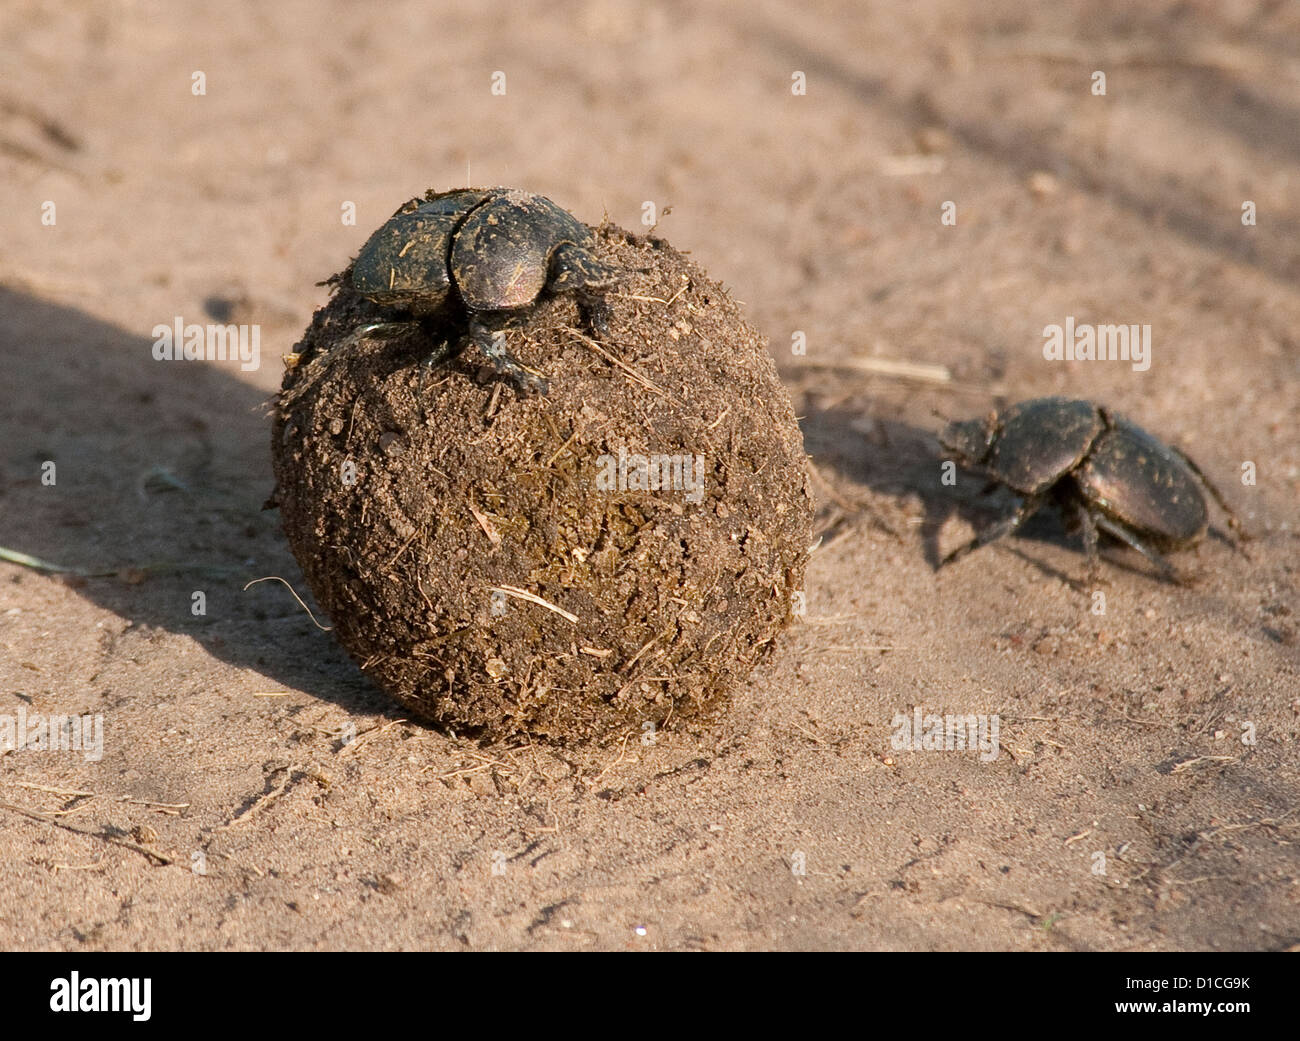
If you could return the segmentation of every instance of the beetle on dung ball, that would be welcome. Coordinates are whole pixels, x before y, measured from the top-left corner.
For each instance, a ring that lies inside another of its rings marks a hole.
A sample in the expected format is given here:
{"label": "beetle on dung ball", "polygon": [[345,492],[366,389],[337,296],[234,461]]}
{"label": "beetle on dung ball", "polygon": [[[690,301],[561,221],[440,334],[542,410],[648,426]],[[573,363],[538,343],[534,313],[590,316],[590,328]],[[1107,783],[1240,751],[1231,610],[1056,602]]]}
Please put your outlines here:
{"label": "beetle on dung ball", "polygon": [[473,343],[496,368],[523,390],[547,393],[546,380],[525,366],[505,348],[504,327],[532,307],[544,292],[574,292],[592,330],[603,339],[608,337],[607,307],[602,294],[616,282],[621,272],[594,256],[590,229],[544,196],[509,188],[451,190],[406,203],[366,241],[352,267],[351,284],[360,295],[395,314],[392,319],[362,325],[352,337],[401,335],[415,322],[433,340],[446,317],[460,315],[467,321],[467,335],[430,355],[431,366]]}

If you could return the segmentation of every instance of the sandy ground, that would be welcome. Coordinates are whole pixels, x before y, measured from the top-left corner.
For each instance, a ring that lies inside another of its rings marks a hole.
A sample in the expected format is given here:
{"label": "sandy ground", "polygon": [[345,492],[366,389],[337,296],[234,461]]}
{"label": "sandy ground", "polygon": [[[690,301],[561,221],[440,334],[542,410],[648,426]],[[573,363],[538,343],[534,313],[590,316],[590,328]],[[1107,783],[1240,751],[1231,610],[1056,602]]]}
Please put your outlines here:
{"label": "sandy ground", "polygon": [[[1001,4],[623,5],[565,2],[470,13],[483,5],[229,5],[8,3],[1,15],[0,162],[4,186],[0,337],[8,371],[0,398],[0,546],[101,577],[0,564],[0,711],[102,715],[104,756],[22,750],[0,755],[0,945],[9,949],[522,948],[1286,949],[1300,944],[1300,702],[1296,519],[1300,413],[1300,22],[1290,4],[1197,0],[1144,6],[1088,0],[1032,8]],[[266,408],[286,352],[326,293],[314,283],[343,267],[371,229],[413,193],[468,180],[544,192],[584,219],[637,227],[650,200],[662,234],[732,288],[770,344],[800,415],[824,495],[803,618],[713,731],[566,751],[538,746],[481,748],[405,720],[275,581],[242,588],[266,574],[303,584],[265,500],[271,489]],[[1248,559],[1214,539],[1176,559],[1199,580],[1186,590],[1155,581],[1132,552],[1108,549],[1104,614],[1095,614],[1079,545],[1048,515],[1019,536],[936,573],[934,561],[1006,504],[970,478],[942,487],[934,432],[942,420],[1048,392],[1096,398],[1184,447],[1221,483],[1256,537]],[[1145,373],[1119,362],[1046,362],[1041,329],[1070,315],[1082,322],[1151,324],[1154,362]],[[152,328],[175,319],[260,324],[261,367],[152,360]],[[1000,755],[892,749],[895,713],[998,714]],[[851,366],[873,356],[949,367],[947,385],[870,376]]]}

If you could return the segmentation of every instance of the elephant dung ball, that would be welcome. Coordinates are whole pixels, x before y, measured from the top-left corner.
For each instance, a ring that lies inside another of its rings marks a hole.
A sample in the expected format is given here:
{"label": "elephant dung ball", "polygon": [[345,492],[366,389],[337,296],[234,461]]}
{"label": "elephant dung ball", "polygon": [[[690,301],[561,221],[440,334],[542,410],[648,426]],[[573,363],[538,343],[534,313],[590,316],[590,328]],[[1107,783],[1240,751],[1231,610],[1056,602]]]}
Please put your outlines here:
{"label": "elephant dung ball", "polygon": [[313,594],[332,621],[336,637],[366,673],[409,712],[451,731],[490,740],[529,736],[568,744],[716,717],[728,691],[747,676],[791,619],[810,547],[813,501],[800,429],[762,337],[745,322],[728,292],[669,244],[606,225],[593,230],[592,253],[622,273],[607,294],[607,336],[592,331],[573,293],[547,292],[504,330],[506,348],[526,369],[545,374],[547,393],[521,390],[471,346],[465,347],[465,314],[371,336],[364,329],[387,315],[355,289],[348,271],[332,280],[336,290],[290,354],[274,415],[273,458],[283,529]]}

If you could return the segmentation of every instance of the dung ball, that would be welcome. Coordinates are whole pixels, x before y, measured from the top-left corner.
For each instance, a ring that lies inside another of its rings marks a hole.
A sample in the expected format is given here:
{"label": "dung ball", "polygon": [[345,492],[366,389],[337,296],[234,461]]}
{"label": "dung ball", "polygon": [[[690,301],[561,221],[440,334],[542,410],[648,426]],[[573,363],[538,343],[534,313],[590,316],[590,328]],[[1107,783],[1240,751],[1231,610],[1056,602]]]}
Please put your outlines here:
{"label": "dung ball", "polygon": [[505,330],[508,350],[528,368],[545,374],[549,393],[528,393],[506,380],[465,339],[464,315],[375,337],[353,335],[361,326],[391,317],[354,291],[346,271],[290,356],[274,413],[273,458],[283,529],[314,597],[332,621],[334,633],[362,670],[412,714],[450,730],[490,740],[526,736],[566,743],[710,719],[788,625],[809,552],[813,503],[802,436],[766,345],[722,287],[668,243],[605,225],[595,230],[593,251],[624,274],[605,298],[610,310],[608,336],[596,336],[571,293],[545,294]]}

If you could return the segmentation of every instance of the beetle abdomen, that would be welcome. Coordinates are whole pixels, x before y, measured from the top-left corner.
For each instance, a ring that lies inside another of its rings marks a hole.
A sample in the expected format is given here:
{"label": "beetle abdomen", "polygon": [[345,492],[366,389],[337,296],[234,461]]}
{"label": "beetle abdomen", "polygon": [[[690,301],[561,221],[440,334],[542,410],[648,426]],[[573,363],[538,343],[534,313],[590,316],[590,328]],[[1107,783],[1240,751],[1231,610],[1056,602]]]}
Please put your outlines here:
{"label": "beetle abdomen", "polygon": [[396,215],[375,232],[363,247],[354,266],[352,278],[354,287],[359,293],[377,303],[389,306],[413,306],[426,314],[440,307],[451,287],[447,266],[452,237],[459,219],[459,215],[440,213],[423,206],[410,212]]}
{"label": "beetle abdomen", "polygon": [[1096,503],[1114,518],[1128,527],[1174,545],[1183,545],[1199,540],[1208,526],[1208,510],[1200,482],[1181,460],[1143,430],[1126,421],[1120,421],[1097,440],[1087,460],[1077,471],[1076,478],[1085,498]]}
{"label": "beetle abdomen", "polygon": [[590,239],[586,228],[548,199],[522,192],[513,192],[473,211],[457,231],[451,252],[451,270],[462,298],[471,310],[486,311],[519,309],[533,302],[547,284],[550,259],[555,248],[564,242],[584,243]]}

